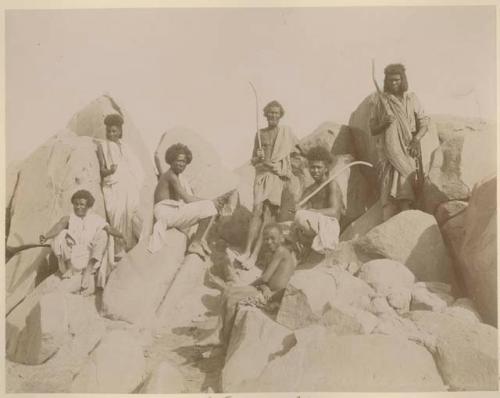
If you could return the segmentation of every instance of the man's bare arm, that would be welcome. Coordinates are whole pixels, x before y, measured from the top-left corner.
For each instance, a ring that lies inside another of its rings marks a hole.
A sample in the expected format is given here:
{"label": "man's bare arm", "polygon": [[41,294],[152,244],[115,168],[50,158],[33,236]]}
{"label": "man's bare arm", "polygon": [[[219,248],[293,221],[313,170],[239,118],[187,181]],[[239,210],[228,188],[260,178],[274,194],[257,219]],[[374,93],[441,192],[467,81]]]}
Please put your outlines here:
{"label": "man's bare arm", "polygon": [[190,194],[183,188],[178,178],[175,174],[171,173],[167,176],[167,180],[173,190],[180,199],[187,203],[190,203],[198,201],[203,200],[203,199]]}
{"label": "man's bare arm", "polygon": [[53,238],[59,234],[63,230],[68,228],[69,222],[69,216],[64,216],[45,234],[40,236],[40,243],[43,244],[48,240]]}

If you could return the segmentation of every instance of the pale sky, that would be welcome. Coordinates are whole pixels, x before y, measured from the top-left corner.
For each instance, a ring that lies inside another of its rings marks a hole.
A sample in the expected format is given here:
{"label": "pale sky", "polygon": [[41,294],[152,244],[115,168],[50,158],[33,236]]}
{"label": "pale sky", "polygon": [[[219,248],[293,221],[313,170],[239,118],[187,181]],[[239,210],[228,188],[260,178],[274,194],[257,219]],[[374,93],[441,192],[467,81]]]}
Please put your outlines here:
{"label": "pale sky", "polygon": [[[384,65],[399,61],[406,65],[411,90],[416,92],[428,114],[440,113],[496,119],[496,46],[495,7],[464,7],[419,7],[255,9],[195,9],[12,11],[6,12],[6,107],[7,161],[26,157],[38,146],[64,127],[73,114],[101,94],[108,93],[129,112],[152,154],[162,133],[175,126],[183,126],[194,130],[212,143],[228,166],[237,167],[249,157],[256,127],[254,96],[247,81],[252,81],[257,88],[261,109],[269,100],[278,99],[288,112],[281,122],[290,126],[300,138],[326,120],[347,124],[350,113],[374,88],[371,79],[371,58],[376,60],[379,84],[382,84]],[[264,126],[265,120],[261,115],[260,124]]]}

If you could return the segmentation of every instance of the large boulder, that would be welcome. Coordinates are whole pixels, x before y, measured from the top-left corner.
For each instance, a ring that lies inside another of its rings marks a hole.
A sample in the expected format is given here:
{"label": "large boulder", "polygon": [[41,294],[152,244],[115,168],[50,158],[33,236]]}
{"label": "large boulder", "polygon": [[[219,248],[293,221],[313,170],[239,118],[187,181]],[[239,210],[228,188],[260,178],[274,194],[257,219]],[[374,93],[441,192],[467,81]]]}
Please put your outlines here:
{"label": "large boulder", "polygon": [[436,129],[440,137],[441,145],[432,154],[429,173],[423,192],[423,209],[433,215],[440,203],[452,200],[469,200],[473,186],[478,182],[496,172],[497,165],[496,160],[496,128],[493,124],[484,122],[478,124],[468,119],[439,116],[435,118]]}
{"label": "large boulder", "polygon": [[373,228],[383,223],[383,215],[382,208],[380,200],[377,200],[366,212],[356,219],[349,224],[346,229],[344,229],[340,236],[340,241],[347,241],[358,238],[366,234]]}
{"label": "large boulder", "polygon": [[[105,218],[104,203],[101,190],[101,181],[94,137],[101,138],[105,137],[103,120],[107,113],[117,113],[116,105],[111,98],[104,96],[94,101],[80,112],[74,115],[66,129],[53,136],[23,161],[19,169],[17,185],[11,201],[10,214],[10,229],[6,246],[15,247],[26,244],[38,243],[39,235],[48,231],[62,216],[67,215],[73,210],[70,199],[75,190],[88,189],[96,199],[93,211]],[[49,258],[50,248],[36,248],[21,252],[10,259],[6,266],[6,280],[7,314],[42,280],[57,268],[54,259]],[[132,124],[129,117],[124,114],[124,141],[129,143],[140,159],[145,173],[145,178],[141,192],[141,210],[143,229],[143,234],[148,235],[152,222],[152,195],[155,184],[155,179],[152,164],[139,134]]]}
{"label": "large boulder", "polygon": [[[70,131],[65,131],[48,140],[24,161],[19,172],[19,178],[11,206],[10,232],[7,241],[7,246],[15,247],[26,244],[38,243],[40,234],[44,234],[63,216],[72,212],[71,196],[77,189],[88,189],[96,199],[93,211],[105,217],[104,206],[100,184],[99,166],[95,152],[95,145],[90,137],[79,137]],[[36,248],[21,252],[10,259],[6,266],[6,281],[7,313],[22,300],[27,294],[33,290],[37,282],[44,278],[39,275],[40,271],[49,268],[49,248]]]}
{"label": "large boulder", "polygon": [[11,359],[17,362],[32,365],[41,364],[53,356],[59,350],[68,334],[68,316],[64,298],[61,292],[56,291],[42,296],[38,302],[25,319],[26,324],[18,337],[17,348],[15,353]]}
{"label": "large boulder", "polygon": [[440,283],[418,282],[413,287],[411,293],[411,310],[427,310],[439,312],[443,311],[456,300],[451,294],[451,285]]}
{"label": "large boulder", "polygon": [[436,348],[435,352],[436,362],[445,383],[455,390],[479,391],[484,390],[498,390],[498,330],[486,324],[468,322],[446,314],[427,311],[416,311],[409,314],[409,318],[416,324],[418,328],[436,336]]}
{"label": "large boulder", "polygon": [[247,379],[253,379],[258,377],[269,362],[275,357],[286,351],[288,346],[294,343],[293,335],[290,330],[280,325],[273,321],[258,309],[246,307],[239,310],[235,319],[226,355],[225,364],[222,374],[222,387],[224,392],[236,392],[238,386]]}
{"label": "large boulder", "polygon": [[276,318],[277,322],[293,330],[302,328],[320,321],[323,316],[332,307],[342,309],[346,307],[351,307],[362,309],[370,304],[370,296],[375,292],[363,281],[354,277],[348,272],[336,267],[329,268],[319,266],[313,269],[296,271],[292,277],[286,289]]}
{"label": "large boulder", "polygon": [[71,386],[71,392],[76,393],[120,393],[124,394],[134,392],[144,380],[146,365],[142,347],[139,343],[137,337],[131,332],[124,330],[112,330],[102,338],[99,344],[92,352],[88,360],[76,375]]}
{"label": "large boulder", "polygon": [[465,232],[460,252],[458,266],[468,294],[474,301],[485,322],[497,326],[497,207],[496,195],[497,187],[496,176],[477,185],[474,189],[465,216]]}
{"label": "large boulder", "polygon": [[168,239],[164,247],[154,253],[150,253],[147,249],[147,241],[141,242],[123,257],[111,273],[103,293],[102,314],[108,318],[138,324],[146,324],[152,320],[167,290],[171,284],[183,261],[186,248],[186,235],[177,230],[174,229],[167,231]]}
{"label": "large boulder", "polygon": [[398,261],[406,265],[419,281],[437,281],[449,283],[453,278],[450,257],[445,246],[438,226],[434,217],[418,210],[408,210],[398,214],[382,224],[372,229],[364,236],[354,241],[355,250],[363,261],[379,258],[385,258]]}
{"label": "large boulder", "polygon": [[444,386],[431,354],[423,347],[401,337],[377,335],[339,336],[330,333],[323,337],[302,343],[298,341],[287,354],[270,362],[258,378],[247,381],[230,392],[286,392],[299,391],[322,392],[368,392],[402,392],[445,391]]}
{"label": "large boulder", "polygon": [[369,285],[378,293],[386,296],[393,291],[400,289],[411,289],[414,283],[415,277],[409,269],[402,264],[396,261],[387,259],[371,260],[363,265],[357,275],[357,277],[365,281]]}
{"label": "large boulder", "polygon": [[183,376],[177,367],[168,361],[163,361],[158,366],[151,374],[141,390],[141,394],[171,394],[187,392],[186,389]]}
{"label": "large boulder", "polygon": [[434,215],[439,225],[441,226],[451,219],[458,216],[463,213],[467,209],[468,203],[464,201],[456,200],[452,200],[445,202],[441,203],[437,208]]}

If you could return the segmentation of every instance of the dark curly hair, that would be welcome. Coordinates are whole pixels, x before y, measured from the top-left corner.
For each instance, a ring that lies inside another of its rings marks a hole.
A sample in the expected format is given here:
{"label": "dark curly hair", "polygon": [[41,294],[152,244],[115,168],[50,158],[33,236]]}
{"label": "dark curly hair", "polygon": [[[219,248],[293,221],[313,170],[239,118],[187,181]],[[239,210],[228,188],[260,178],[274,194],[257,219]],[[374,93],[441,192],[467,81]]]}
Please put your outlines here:
{"label": "dark curly hair", "polygon": [[396,74],[400,75],[401,79],[401,88],[402,92],[406,92],[408,89],[408,82],[406,74],[404,65],[400,64],[389,64],[384,70],[385,77],[384,80],[384,92],[386,92],[390,91],[389,88],[389,83],[387,79],[387,76]]}
{"label": "dark curly hair", "polygon": [[283,229],[281,225],[279,223],[275,222],[272,222],[265,225],[263,231],[267,231],[272,229],[276,229],[282,236],[283,234]]}
{"label": "dark curly hair", "polygon": [[319,146],[312,147],[308,152],[306,156],[306,157],[309,162],[316,161],[323,161],[327,166],[331,165],[332,161],[332,157],[330,153],[327,149],[322,146],[317,145]]}
{"label": "dark curly hair", "polygon": [[85,190],[78,190],[72,195],[71,199],[71,203],[75,204],[76,200],[81,199],[85,199],[87,204],[87,207],[90,208],[94,205],[95,201],[94,197],[93,196],[89,191]]}
{"label": "dark curly hair", "polygon": [[121,128],[124,123],[124,120],[122,116],[118,114],[110,114],[106,116],[104,120],[104,124],[107,126],[117,126]]}
{"label": "dark curly hair", "polygon": [[176,144],[171,145],[167,150],[165,154],[165,160],[167,164],[171,165],[173,161],[177,158],[178,154],[185,154],[187,164],[190,164],[192,160],[192,153],[190,149],[185,145],[180,143],[176,143]]}
{"label": "dark curly hair", "polygon": [[263,110],[264,116],[266,116],[268,112],[269,112],[271,107],[279,107],[281,116],[279,117],[283,117],[285,113],[285,111],[283,107],[278,101],[274,100],[273,100],[266,105]]}

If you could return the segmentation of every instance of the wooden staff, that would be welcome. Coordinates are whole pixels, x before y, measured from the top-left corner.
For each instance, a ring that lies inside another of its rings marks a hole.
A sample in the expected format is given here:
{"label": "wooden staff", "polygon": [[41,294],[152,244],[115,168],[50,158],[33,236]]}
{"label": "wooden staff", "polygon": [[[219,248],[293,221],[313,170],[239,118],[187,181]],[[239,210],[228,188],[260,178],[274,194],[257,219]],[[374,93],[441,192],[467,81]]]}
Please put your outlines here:
{"label": "wooden staff", "polygon": [[364,165],[369,167],[373,167],[373,165],[367,162],[361,161],[355,161],[351,163],[341,168],[341,169],[331,176],[310,194],[300,201],[297,205],[298,208],[302,207],[305,204],[314,196],[319,192],[327,185],[336,178],[342,173],[349,168],[354,165],[361,164],[359,165]]}
{"label": "wooden staff", "polygon": [[259,106],[257,93],[255,88],[251,81],[249,83],[254,93],[256,105],[256,118],[257,134],[259,149],[262,149],[261,136],[260,137],[259,118]]}

